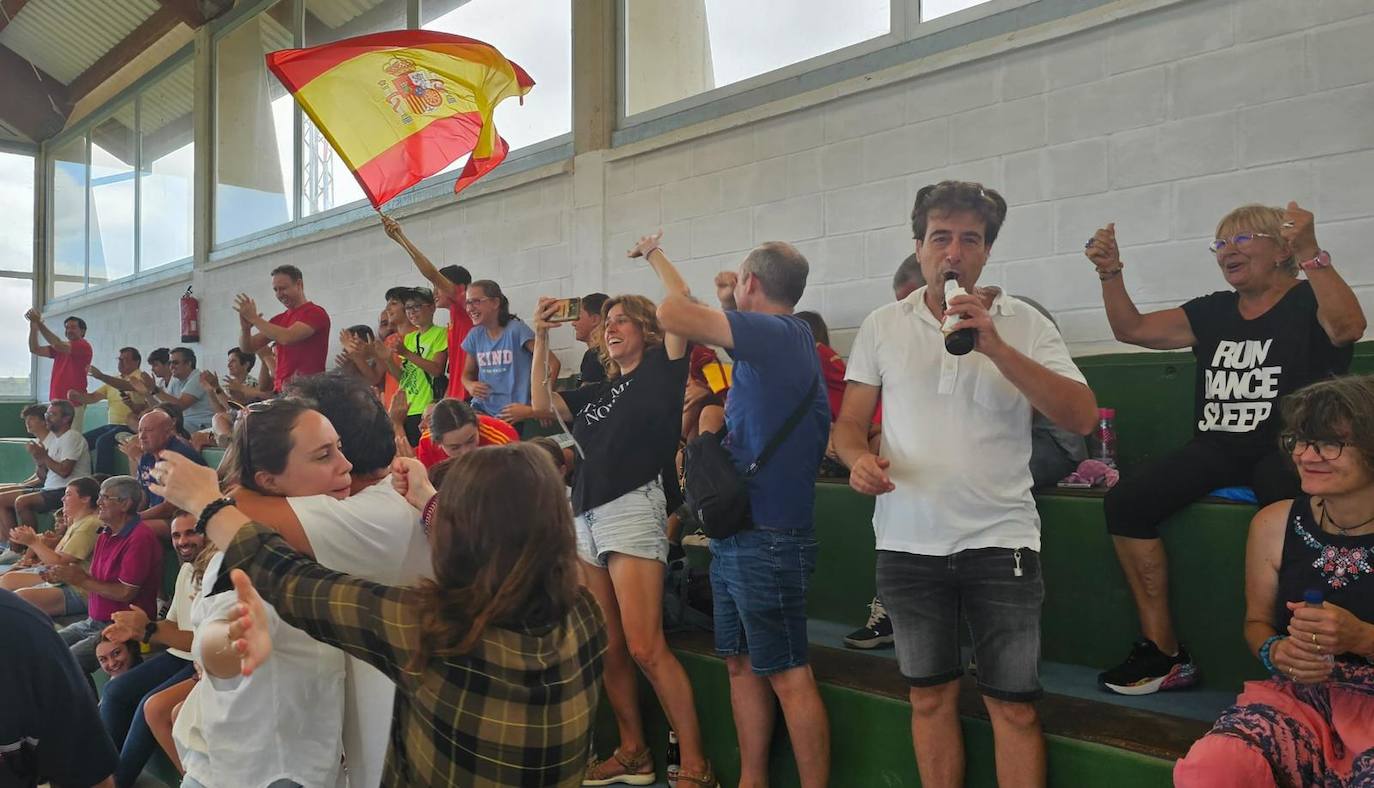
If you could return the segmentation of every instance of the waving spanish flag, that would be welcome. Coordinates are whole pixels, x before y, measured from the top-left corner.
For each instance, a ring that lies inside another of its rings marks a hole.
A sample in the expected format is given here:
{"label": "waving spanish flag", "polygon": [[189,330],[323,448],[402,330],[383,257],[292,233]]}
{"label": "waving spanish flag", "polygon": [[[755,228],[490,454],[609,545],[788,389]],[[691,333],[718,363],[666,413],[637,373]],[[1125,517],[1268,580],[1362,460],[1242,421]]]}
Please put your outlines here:
{"label": "waving spanish flag", "polygon": [[508,97],[522,98],[535,84],[526,72],[487,43],[455,35],[415,29],[371,34],[311,48],[275,51],[267,55],[267,67],[283,83],[356,177],[375,208],[429,175],[435,174],[463,155],[472,153],[455,185],[456,193],[497,166],[508,152],[508,144],[497,135],[492,116],[497,105]]}

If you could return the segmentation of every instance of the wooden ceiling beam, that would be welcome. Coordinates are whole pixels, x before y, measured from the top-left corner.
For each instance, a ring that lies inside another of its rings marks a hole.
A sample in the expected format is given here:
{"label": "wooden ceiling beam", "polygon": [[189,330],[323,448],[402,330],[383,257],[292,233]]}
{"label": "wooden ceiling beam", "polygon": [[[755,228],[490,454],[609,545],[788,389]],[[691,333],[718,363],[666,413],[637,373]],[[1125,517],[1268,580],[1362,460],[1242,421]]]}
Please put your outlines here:
{"label": "wooden ceiling beam", "polygon": [[30,139],[39,142],[51,137],[63,128],[72,105],[67,89],[53,77],[34,67],[26,60],[6,47],[0,45],[0,82],[7,86],[0,93],[0,117]]}
{"label": "wooden ceiling beam", "polygon": [[0,0],[0,30],[3,30],[14,18],[29,0]]}

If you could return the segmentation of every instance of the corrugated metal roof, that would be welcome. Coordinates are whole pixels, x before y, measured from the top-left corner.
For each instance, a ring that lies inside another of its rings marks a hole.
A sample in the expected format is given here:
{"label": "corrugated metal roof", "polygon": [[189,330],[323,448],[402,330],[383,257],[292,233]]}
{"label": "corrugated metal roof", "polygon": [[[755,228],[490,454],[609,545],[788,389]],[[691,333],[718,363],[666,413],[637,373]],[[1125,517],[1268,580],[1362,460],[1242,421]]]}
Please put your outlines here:
{"label": "corrugated metal roof", "polygon": [[156,0],[30,0],[0,33],[0,43],[31,62],[64,84],[68,84],[92,65],[161,7]]}

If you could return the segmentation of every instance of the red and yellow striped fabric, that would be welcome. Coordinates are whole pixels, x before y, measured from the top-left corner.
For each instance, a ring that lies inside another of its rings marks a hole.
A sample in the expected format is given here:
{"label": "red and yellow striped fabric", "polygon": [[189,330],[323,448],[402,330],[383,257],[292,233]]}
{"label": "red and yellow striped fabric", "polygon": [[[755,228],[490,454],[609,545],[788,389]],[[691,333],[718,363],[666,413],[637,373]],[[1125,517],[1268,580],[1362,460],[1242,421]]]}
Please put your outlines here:
{"label": "red and yellow striped fabric", "polygon": [[492,118],[496,106],[507,97],[522,98],[535,84],[526,72],[487,43],[455,35],[419,29],[371,34],[311,48],[275,51],[267,55],[267,67],[287,88],[356,177],[372,204],[376,207],[467,153],[472,153],[455,186],[456,193],[497,166],[507,154],[508,144],[497,134]]}

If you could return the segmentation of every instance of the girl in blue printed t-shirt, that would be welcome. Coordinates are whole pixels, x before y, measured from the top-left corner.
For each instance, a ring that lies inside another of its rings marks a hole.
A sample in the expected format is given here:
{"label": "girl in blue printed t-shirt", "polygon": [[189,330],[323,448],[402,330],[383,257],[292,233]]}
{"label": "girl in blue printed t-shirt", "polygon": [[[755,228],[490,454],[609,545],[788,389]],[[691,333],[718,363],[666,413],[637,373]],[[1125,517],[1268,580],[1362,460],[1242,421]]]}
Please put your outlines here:
{"label": "girl in blue printed t-shirt", "polygon": [[[468,286],[465,307],[474,324],[461,345],[467,355],[463,375],[463,384],[472,395],[472,408],[491,416],[502,416],[503,409],[512,404],[528,405],[530,401],[530,373],[534,341],[534,335],[530,327],[510,312],[509,301],[495,281],[478,279]],[[560,369],[555,356],[551,359],[550,376],[555,380]]]}

